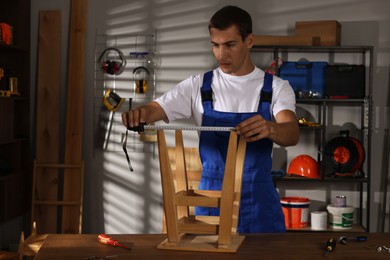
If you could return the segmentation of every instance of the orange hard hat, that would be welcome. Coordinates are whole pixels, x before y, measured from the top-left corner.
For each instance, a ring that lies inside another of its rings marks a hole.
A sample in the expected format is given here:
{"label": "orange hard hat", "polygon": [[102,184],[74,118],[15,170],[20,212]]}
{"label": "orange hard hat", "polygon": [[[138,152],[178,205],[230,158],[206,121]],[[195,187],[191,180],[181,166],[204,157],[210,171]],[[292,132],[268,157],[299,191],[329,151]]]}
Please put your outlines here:
{"label": "orange hard hat", "polygon": [[300,155],[296,157],[290,162],[290,164],[288,170],[288,174],[296,175],[309,178],[320,178],[319,171],[319,166],[316,160],[310,156],[308,155]]}

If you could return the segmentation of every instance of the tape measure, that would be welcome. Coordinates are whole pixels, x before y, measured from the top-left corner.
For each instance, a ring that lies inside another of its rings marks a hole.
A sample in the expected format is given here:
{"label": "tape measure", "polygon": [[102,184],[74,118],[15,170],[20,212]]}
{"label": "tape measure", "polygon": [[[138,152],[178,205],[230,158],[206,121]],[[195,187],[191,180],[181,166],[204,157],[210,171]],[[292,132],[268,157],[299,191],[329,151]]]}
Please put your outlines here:
{"label": "tape measure", "polygon": [[174,130],[193,131],[219,131],[217,132],[226,131],[235,131],[235,127],[228,127],[208,126],[194,126],[164,125],[152,125],[140,124],[139,126],[135,127],[129,127],[128,129],[132,131],[138,132],[142,132],[146,130]]}
{"label": "tape measure", "polygon": [[108,110],[116,112],[122,104],[124,100],[124,98],[122,98],[116,93],[111,90],[113,89],[109,89],[106,93],[104,97],[104,104]]}

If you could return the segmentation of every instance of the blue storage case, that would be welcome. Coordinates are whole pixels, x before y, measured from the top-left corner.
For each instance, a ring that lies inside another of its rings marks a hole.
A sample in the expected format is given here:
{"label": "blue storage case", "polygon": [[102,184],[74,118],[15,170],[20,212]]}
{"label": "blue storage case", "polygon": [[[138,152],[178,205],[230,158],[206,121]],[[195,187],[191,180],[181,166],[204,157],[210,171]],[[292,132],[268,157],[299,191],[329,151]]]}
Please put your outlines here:
{"label": "blue storage case", "polygon": [[325,76],[326,68],[328,64],[327,62],[317,62],[300,61],[296,62],[283,62],[283,63],[279,70],[279,76],[283,79],[288,80],[290,84],[296,93],[297,97],[306,98],[323,98],[325,89]]}

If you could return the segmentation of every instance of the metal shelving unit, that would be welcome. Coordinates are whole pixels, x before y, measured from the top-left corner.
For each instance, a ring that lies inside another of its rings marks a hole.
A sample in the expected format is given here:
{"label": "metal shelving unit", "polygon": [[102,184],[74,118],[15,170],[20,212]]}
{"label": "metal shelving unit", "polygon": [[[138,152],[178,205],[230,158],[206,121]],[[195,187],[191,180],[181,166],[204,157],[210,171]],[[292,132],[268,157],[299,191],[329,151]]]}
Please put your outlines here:
{"label": "metal shelving unit", "polygon": [[[0,231],[14,220],[21,217],[25,218],[30,208],[31,193],[29,185],[32,174],[31,135],[30,108],[30,6],[30,0],[16,0],[12,1],[3,2],[0,11],[0,22],[8,24],[12,28],[11,41],[9,44],[0,40],[0,116],[1,120],[0,135]],[[11,78],[15,79],[16,89],[11,91]]]}
{"label": "metal shelving unit", "polygon": [[[372,117],[373,56],[373,46],[263,46],[257,45],[252,47],[252,53],[269,53],[277,65],[278,57],[286,61],[297,61],[298,56],[316,55],[325,56],[329,65],[339,63],[338,55],[342,56],[341,60],[347,55],[351,55],[354,63],[359,63],[366,66],[366,70],[365,97],[360,99],[341,99],[315,98],[297,99],[297,107],[302,106],[311,106],[318,112],[317,117],[317,122],[321,124],[321,127],[301,127],[301,136],[313,130],[316,137],[315,144],[318,150],[317,159],[320,164],[321,172],[320,179],[308,179],[300,177],[293,177],[287,176],[274,178],[275,184],[282,183],[289,185],[295,183],[302,185],[315,183],[322,184],[328,188],[329,185],[350,184],[356,185],[359,192],[358,222],[352,230],[355,231],[361,229],[369,232],[370,214],[370,189],[371,167],[371,139]],[[346,107],[359,109],[359,118],[360,123],[357,136],[356,138],[362,143],[365,151],[365,159],[362,168],[365,174],[364,177],[355,178],[353,177],[330,177],[324,156],[325,147],[330,135],[329,125],[332,119],[329,111],[335,107],[348,108]],[[310,231],[310,228],[305,228],[300,231]],[[366,204],[365,215],[363,208]]]}

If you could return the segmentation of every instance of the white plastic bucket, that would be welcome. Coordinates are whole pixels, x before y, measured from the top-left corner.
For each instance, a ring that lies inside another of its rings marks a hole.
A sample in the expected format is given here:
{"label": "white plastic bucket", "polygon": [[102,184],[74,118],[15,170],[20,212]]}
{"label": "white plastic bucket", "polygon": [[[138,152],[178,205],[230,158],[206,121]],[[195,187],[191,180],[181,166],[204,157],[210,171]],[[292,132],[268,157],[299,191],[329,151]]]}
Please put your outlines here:
{"label": "white plastic bucket", "polygon": [[336,207],[335,205],[331,204],[327,206],[327,209],[329,213],[329,224],[332,228],[337,229],[348,229],[352,228],[352,226],[354,218],[354,208],[352,207]]}
{"label": "white plastic bucket", "polygon": [[328,215],[326,211],[313,211],[315,212],[311,212],[311,228],[314,230],[325,230],[327,229]]}

